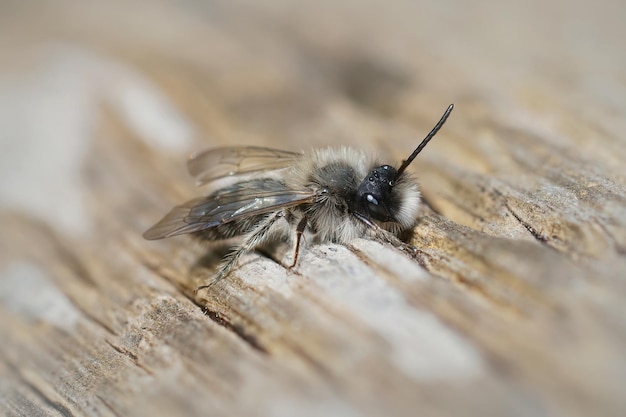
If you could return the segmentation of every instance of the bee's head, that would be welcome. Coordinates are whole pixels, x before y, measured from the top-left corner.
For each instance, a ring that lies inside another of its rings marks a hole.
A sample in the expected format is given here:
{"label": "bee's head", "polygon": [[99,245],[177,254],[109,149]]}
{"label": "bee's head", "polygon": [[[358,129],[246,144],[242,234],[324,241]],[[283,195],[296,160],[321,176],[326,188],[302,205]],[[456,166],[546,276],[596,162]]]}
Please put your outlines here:
{"label": "bee's head", "polygon": [[356,208],[358,212],[365,215],[369,218],[383,222],[392,221],[394,216],[396,202],[392,195],[393,187],[397,178],[397,170],[389,165],[384,165],[376,168],[369,173],[362,181],[357,191],[356,200]]}
{"label": "bee's head", "polygon": [[[357,191],[354,209],[357,214],[366,218],[384,222],[396,222],[405,223],[411,219],[404,219],[409,211],[406,207],[408,200],[415,200],[415,204],[411,204],[416,210],[419,193],[416,185],[413,192],[405,180],[404,171],[443,125],[453,109],[452,103],[446,110],[440,120],[413,152],[400,166],[397,170],[389,165],[382,165],[372,170],[362,181]],[[399,186],[394,190],[395,185]]]}

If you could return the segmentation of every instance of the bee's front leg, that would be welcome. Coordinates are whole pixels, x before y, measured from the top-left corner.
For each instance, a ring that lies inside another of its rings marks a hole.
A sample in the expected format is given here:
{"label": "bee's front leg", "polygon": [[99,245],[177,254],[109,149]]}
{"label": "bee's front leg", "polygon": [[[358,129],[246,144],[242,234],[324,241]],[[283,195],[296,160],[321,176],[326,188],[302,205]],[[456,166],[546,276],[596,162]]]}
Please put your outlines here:
{"label": "bee's front leg", "polygon": [[417,249],[411,245],[401,241],[397,236],[390,232],[382,228],[375,223],[369,219],[359,214],[355,214],[357,218],[368,226],[373,238],[380,243],[385,244],[391,244],[396,248],[408,254],[413,257],[415,256]]}

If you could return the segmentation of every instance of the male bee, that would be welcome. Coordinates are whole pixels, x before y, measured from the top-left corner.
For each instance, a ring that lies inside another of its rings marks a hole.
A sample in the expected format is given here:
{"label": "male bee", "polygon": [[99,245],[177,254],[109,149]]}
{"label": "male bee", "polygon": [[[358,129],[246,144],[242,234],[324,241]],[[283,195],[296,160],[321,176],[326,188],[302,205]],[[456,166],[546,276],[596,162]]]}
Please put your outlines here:
{"label": "male bee", "polygon": [[226,178],[232,178],[230,184],[218,186],[216,191],[173,208],[161,221],[145,232],[144,238],[152,240],[190,233],[203,240],[216,241],[239,237],[241,241],[225,258],[212,281],[199,289],[211,286],[227,276],[237,264],[242,255],[273,239],[291,240],[294,249],[292,267],[296,265],[303,235],[316,243],[329,242],[345,244],[356,238],[369,237],[383,243],[389,243],[403,250],[410,248],[396,236],[416,225],[420,195],[418,184],[405,170],[444,124],[453,109],[451,104],[435,126],[406,160],[397,168],[379,163],[362,151],[344,147],[337,149],[320,149],[299,153],[260,147],[224,147],[208,150],[191,157],[187,166],[198,185],[215,184]]}

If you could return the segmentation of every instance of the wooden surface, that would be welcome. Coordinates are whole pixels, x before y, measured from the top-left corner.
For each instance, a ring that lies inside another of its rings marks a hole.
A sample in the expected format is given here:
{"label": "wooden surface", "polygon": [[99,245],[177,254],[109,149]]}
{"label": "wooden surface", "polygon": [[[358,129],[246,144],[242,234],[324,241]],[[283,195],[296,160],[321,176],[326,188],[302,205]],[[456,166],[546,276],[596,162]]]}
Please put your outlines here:
{"label": "wooden surface", "polygon": [[[626,56],[626,7],[623,2],[393,2],[320,1],[298,6],[281,0],[230,2],[65,1],[1,2],[0,8],[0,414],[11,416],[444,416],[616,416],[626,414]],[[224,284],[194,296],[193,289],[211,276],[216,255],[182,237],[156,242],[145,242],[140,235],[175,204],[202,193],[187,176],[184,163],[188,153],[221,144],[249,144],[294,149],[343,144],[380,152],[395,164],[408,154],[452,101],[457,105],[447,125],[412,166],[422,185],[424,202],[412,242],[420,249],[416,260],[373,242],[359,239],[347,247],[325,244],[304,251],[298,268],[292,273],[264,254],[252,253]]]}

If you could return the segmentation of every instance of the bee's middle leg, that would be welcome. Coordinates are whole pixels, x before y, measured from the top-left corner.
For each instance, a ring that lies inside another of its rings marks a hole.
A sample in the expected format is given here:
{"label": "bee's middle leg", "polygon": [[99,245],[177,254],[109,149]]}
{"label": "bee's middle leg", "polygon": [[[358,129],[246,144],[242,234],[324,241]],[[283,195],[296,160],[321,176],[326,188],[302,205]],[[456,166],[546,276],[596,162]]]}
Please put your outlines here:
{"label": "bee's middle leg", "polygon": [[305,215],[297,224],[296,231],[296,238],[293,256],[293,261],[289,268],[290,270],[296,266],[299,254],[300,245],[303,234],[306,229],[307,225],[307,219]]}

